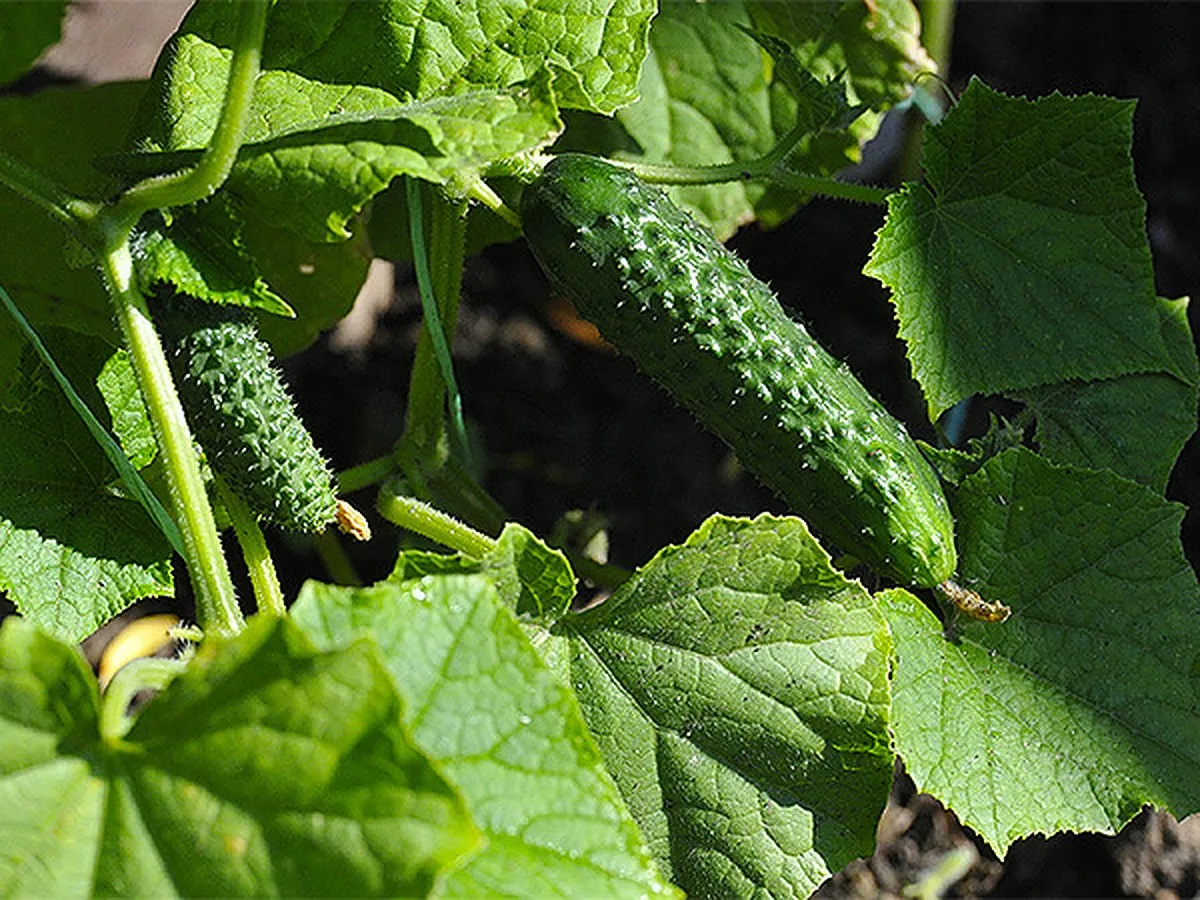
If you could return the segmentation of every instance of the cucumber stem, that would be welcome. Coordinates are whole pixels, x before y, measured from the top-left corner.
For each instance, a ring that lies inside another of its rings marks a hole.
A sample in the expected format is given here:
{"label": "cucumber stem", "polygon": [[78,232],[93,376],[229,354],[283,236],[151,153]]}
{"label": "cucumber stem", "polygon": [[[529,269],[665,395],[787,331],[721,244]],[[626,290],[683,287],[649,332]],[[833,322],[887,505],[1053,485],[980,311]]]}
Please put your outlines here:
{"label": "cucumber stem", "polygon": [[147,210],[184,205],[209,197],[225,182],[235,162],[246,129],[255,83],[258,77],[269,6],[268,0],[246,0],[238,8],[238,20],[224,101],[217,124],[204,152],[195,167],[143,180],[126,191],[117,201],[110,213],[114,221],[122,227],[131,227]]}
{"label": "cucumber stem", "polygon": [[[485,531],[499,530],[505,518],[502,510],[470,476],[469,448],[462,416],[461,399],[453,371],[449,347],[456,327],[464,258],[465,203],[447,201],[436,194],[430,214],[428,268],[421,262],[425,259],[419,185],[410,181],[408,190],[414,255],[425,315],[412,367],[405,432],[393,452],[393,468],[405,473],[410,489],[423,499],[446,505]],[[374,462],[361,471],[350,470],[351,484],[385,475],[381,466]],[[448,435],[446,427],[447,411],[454,427]],[[455,452],[450,452],[448,437],[454,438]]]}
{"label": "cucumber stem", "polygon": [[123,236],[100,257],[101,269],[154,430],[161,451],[174,514],[181,526],[186,562],[194,589],[199,624],[206,632],[225,635],[238,634],[243,623],[190,433],[159,337],[152,324],[144,298],[133,282],[133,265],[127,237]]}
{"label": "cucumber stem", "polygon": [[397,460],[394,453],[389,453],[384,455],[344,470],[336,475],[337,490],[338,494],[348,494],[383,481],[397,471]]}
{"label": "cucumber stem", "polygon": [[363,583],[343,545],[341,538],[332,529],[328,529],[315,535],[313,545],[331,581],[335,584],[347,586],[361,586]]}
{"label": "cucumber stem", "polygon": [[518,213],[506,204],[493,188],[476,174],[466,184],[468,196],[485,206],[507,223],[517,229],[521,229],[521,221]]}
{"label": "cucumber stem", "polygon": [[839,181],[834,178],[804,174],[787,169],[767,156],[762,159],[708,166],[682,166],[627,162],[614,159],[608,161],[631,170],[646,182],[669,185],[702,185],[738,181],[765,180],[793,190],[864,203],[884,204],[892,190]]}
{"label": "cucumber stem", "polygon": [[259,612],[282,616],[286,614],[286,604],[273,562],[258,520],[243,500],[234,493],[219,476],[214,481],[219,499],[229,516],[247,567]]}
{"label": "cucumber stem", "polygon": [[199,623],[206,633],[233,635],[241,630],[243,622],[189,429],[161,344],[140,291],[135,282],[129,236],[139,217],[150,209],[193,202],[213,193],[225,180],[233,166],[245,128],[260,61],[268,4],[267,0],[249,0],[238,7],[238,22],[226,91],[220,117],[207,149],[194,169],[145,180],[125,193],[93,221],[93,236],[98,237],[100,266],[160,447],[176,520],[183,523],[184,555],[193,584]]}
{"label": "cucumber stem", "polygon": [[378,509],[385,518],[399,526],[422,535],[436,542],[473,558],[480,558],[495,550],[496,541],[484,534],[473,529],[454,518],[415,498],[403,495],[385,487],[378,496]]}
{"label": "cucumber stem", "polygon": [[449,348],[456,326],[464,258],[465,210],[462,204],[450,204],[440,198],[434,200],[431,211],[429,253],[425,252],[421,189],[419,182],[409,179],[406,184],[410,218],[410,234],[424,317],[414,361],[410,387],[406,437],[422,448],[436,448],[444,432],[446,396],[460,454],[466,453],[466,439],[462,416],[461,401],[453,371]]}
{"label": "cucumber stem", "polygon": [[[936,93],[930,92],[922,80],[915,85],[913,97],[924,116],[913,115],[910,110],[906,118],[906,132],[897,169],[899,180],[908,181],[920,179],[923,159],[924,123],[937,124],[947,105]],[[936,73],[942,79],[949,78],[956,0],[919,0],[918,4],[921,24],[921,42],[936,66]]]}
{"label": "cucumber stem", "polygon": [[785,161],[808,131],[806,127],[796,126],[767,153],[757,159],[704,166],[669,165],[609,160],[613,164],[630,169],[646,182],[669,185],[701,185],[737,181],[766,180],[793,190],[871,204],[884,204],[891,190],[839,181],[834,178],[800,173],[786,167]]}

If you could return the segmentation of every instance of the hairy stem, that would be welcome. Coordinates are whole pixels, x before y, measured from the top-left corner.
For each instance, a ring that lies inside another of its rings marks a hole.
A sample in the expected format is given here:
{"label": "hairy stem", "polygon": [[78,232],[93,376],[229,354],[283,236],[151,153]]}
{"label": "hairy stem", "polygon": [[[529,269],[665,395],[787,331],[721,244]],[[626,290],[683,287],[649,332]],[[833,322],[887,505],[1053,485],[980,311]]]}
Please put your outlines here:
{"label": "hairy stem", "polygon": [[505,203],[503,199],[482,179],[477,176],[468,183],[468,196],[485,206],[506,222],[517,229],[521,229],[521,221],[519,215]]}
{"label": "hairy stem", "polygon": [[147,210],[188,204],[209,197],[224,183],[233,166],[244,135],[255,83],[258,76],[269,5],[268,0],[245,0],[238,8],[239,17],[223,106],[216,127],[200,160],[194,168],[147,179],[132,187],[121,196],[112,211],[113,220],[130,228]]}
{"label": "hairy stem", "polygon": [[280,616],[286,615],[286,604],[273,562],[258,520],[241,498],[228,488],[223,479],[217,478],[215,482],[220,500],[229,516],[243,554],[255,596],[258,611]]}
{"label": "hairy stem", "polygon": [[835,178],[811,175],[792,171],[767,157],[760,160],[737,162],[708,166],[681,166],[640,163],[627,163],[612,159],[613,164],[626,166],[647,182],[669,185],[700,185],[739,181],[766,180],[794,190],[858,202],[876,204],[884,204],[891,190],[835,180]]}
{"label": "hairy stem", "polygon": [[384,455],[344,470],[338,473],[336,477],[338,495],[349,494],[367,487],[381,482],[396,472],[398,463],[394,452]]}
{"label": "hairy stem", "polygon": [[479,558],[494,550],[496,544],[495,540],[473,529],[452,517],[417,499],[385,489],[379,494],[378,505],[380,513],[395,524],[421,535],[470,557]]}
{"label": "hairy stem", "polygon": [[100,266],[161,450],[175,518],[183,527],[184,555],[194,587],[199,624],[208,633],[231,635],[241,630],[243,623],[186,419],[161,345],[140,290],[135,283],[129,236],[140,215],[150,209],[189,203],[210,195],[223,183],[233,165],[244,132],[261,55],[268,4],[267,0],[248,0],[238,8],[238,23],[223,109],[208,147],[195,169],[147,180],[130,189],[94,223],[102,241],[99,256]]}
{"label": "hairy stem", "polygon": [[194,587],[199,624],[206,632],[229,635],[239,632],[243,624],[189,428],[161,344],[149,316],[144,298],[133,282],[133,267],[127,240],[122,238],[101,257],[101,268],[151,420],[162,456],[175,519],[182,525],[184,556]]}
{"label": "hairy stem", "polygon": [[808,131],[798,126],[780,140],[768,153],[757,159],[706,166],[662,165],[638,162],[634,163],[611,160],[615,164],[629,168],[645,181],[669,185],[699,185],[739,181],[766,180],[794,190],[865,203],[880,204],[885,203],[890,190],[839,181],[833,178],[799,173],[786,167],[785,161]]}
{"label": "hairy stem", "polygon": [[314,548],[326,571],[330,580],[335,584],[349,586],[361,586],[363,582],[345,549],[339,536],[331,528],[314,536]]}

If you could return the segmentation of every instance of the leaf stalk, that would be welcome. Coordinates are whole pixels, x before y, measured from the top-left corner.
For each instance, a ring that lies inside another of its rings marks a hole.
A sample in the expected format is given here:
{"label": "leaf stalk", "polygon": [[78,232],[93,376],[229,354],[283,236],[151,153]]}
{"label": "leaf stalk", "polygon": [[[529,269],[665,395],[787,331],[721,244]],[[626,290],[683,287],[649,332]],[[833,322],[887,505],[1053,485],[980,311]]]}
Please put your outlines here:
{"label": "leaf stalk", "polygon": [[194,168],[149,178],[133,186],[120,197],[111,211],[112,218],[124,228],[131,228],[145,211],[183,205],[201,200],[213,194],[225,181],[233,168],[246,129],[255,83],[259,73],[269,0],[246,0],[238,9],[239,15],[224,102],[216,127],[200,160]]}

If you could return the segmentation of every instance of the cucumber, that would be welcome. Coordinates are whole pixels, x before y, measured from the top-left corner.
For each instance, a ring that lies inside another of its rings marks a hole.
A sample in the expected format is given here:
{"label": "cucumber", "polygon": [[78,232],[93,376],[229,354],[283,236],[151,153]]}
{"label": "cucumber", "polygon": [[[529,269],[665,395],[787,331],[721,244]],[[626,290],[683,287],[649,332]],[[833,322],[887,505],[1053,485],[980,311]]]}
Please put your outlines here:
{"label": "cucumber", "polygon": [[776,492],[826,538],[880,572],[906,585],[933,586],[950,578],[956,567],[952,517],[937,477],[905,430],[851,374],[787,315],[770,289],[658,188],[645,184],[629,171],[594,157],[565,153],[553,159],[524,192],[521,205],[525,236],[552,284],[617,347],[734,450],[745,467]]}
{"label": "cucumber", "polygon": [[189,423],[213,471],[260,517],[290,531],[319,532],[336,518],[337,501],[332,472],[303,423],[274,363],[269,346],[259,337],[252,313],[244,309],[172,297],[155,306],[155,316]]}

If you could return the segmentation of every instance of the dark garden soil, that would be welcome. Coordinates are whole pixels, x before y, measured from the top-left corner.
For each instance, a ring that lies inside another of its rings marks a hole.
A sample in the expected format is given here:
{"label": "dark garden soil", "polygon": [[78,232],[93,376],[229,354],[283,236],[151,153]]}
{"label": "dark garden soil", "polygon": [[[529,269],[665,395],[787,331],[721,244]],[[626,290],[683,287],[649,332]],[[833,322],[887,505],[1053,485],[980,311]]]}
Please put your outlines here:
{"label": "dark garden soil", "polygon": [[[775,498],[738,470],[724,447],[636,372],[629,361],[571,340],[550,324],[548,288],[523,245],[494,247],[470,263],[455,353],[465,407],[487,450],[487,486],[514,518],[545,534],[565,509],[596,509],[609,519],[612,562],[635,567],[665,544],[682,540],[710,513],[748,514],[784,510]],[[1146,196],[1159,293],[1170,298],[1194,292],[1200,281],[1200,208],[1196,162],[1200,155],[1200,5],[1182,3],[965,3],[959,7],[951,82],[957,92],[974,73],[997,89],[1028,95],[1093,92],[1139,98],[1134,149],[1139,183]],[[1166,816],[1143,813],[1118,836],[1065,835],[1019,841],[1001,862],[934,799],[917,793],[900,771],[879,829],[880,847],[872,859],[855,862],[823,887],[823,898],[895,896],[958,846],[975,848],[968,872],[948,890],[952,896],[1200,896],[1200,816],[1181,826]],[[883,288],[860,274],[883,212],[836,202],[815,202],[772,233],[748,228],[733,243],[834,354],[845,359],[889,409],[911,423],[924,417]],[[329,340],[287,366],[304,414],[326,451],[341,468],[386,452],[401,430],[407,375],[419,314],[408,272],[399,272],[396,299],[378,319],[371,339],[354,351],[333,350]],[[1193,507],[1200,502],[1200,458],[1194,442],[1178,466],[1169,494]],[[381,526],[381,538],[356,558],[366,581],[384,575],[394,549],[392,535]],[[322,571],[312,554],[281,550],[287,592]],[[1185,522],[1185,541],[1193,563],[1200,562],[1200,523],[1194,513]]]}

